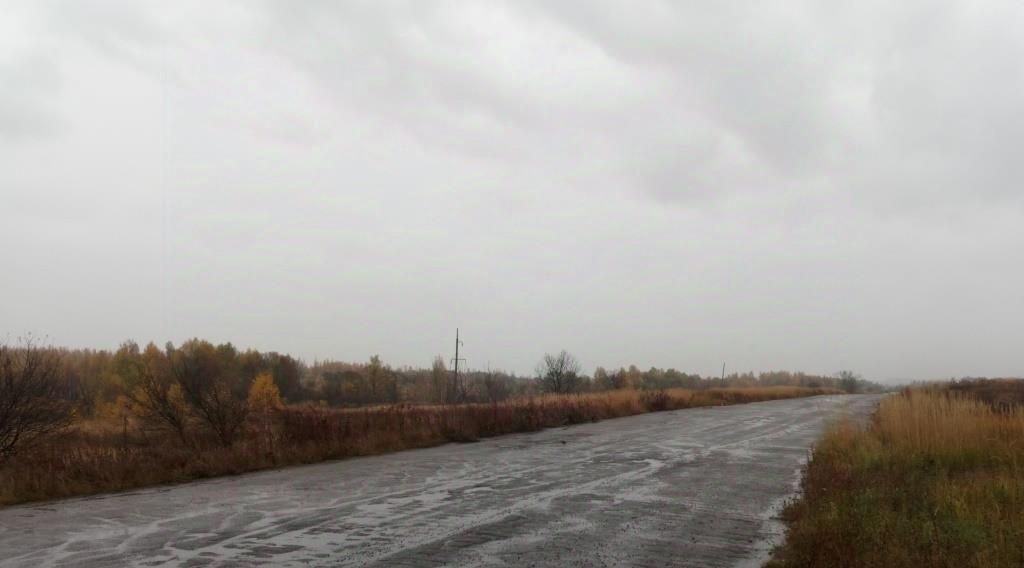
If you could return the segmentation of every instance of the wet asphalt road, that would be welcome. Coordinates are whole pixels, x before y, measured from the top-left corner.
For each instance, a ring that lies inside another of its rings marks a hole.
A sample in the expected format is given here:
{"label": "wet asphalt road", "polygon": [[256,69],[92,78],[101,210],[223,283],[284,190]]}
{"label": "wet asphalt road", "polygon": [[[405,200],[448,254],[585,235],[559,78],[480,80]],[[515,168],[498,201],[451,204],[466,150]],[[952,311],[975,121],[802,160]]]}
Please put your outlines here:
{"label": "wet asphalt road", "polygon": [[294,468],[130,493],[0,509],[0,567],[107,566],[754,566],[763,562],[783,530],[774,516],[798,483],[800,467],[827,420],[843,412],[864,417],[879,399],[872,396],[831,396],[659,413],[456,445]]}

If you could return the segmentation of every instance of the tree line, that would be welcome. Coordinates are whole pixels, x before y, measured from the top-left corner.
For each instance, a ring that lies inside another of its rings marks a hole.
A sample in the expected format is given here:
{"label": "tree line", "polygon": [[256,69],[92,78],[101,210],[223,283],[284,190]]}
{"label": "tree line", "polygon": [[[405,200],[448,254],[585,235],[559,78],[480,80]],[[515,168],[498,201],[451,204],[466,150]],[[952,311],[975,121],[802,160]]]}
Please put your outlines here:
{"label": "tree line", "polygon": [[850,372],[827,376],[780,372],[734,374],[726,377],[707,378],[673,369],[651,368],[643,372],[635,366],[609,370],[599,367],[590,375],[585,374],[579,361],[567,351],[542,356],[533,376],[525,377],[497,370],[472,370],[455,375],[438,355],[429,368],[391,367],[375,355],[364,363],[318,360],[310,364],[284,353],[238,349],[229,343],[216,344],[202,339],[191,339],[179,345],[141,345],[129,340],[114,351],[58,348],[40,345],[30,340],[17,345],[0,345],[0,459],[79,418],[111,418],[137,421],[172,433],[187,446],[202,436],[229,447],[239,438],[247,423],[260,423],[260,416],[285,403],[340,407],[407,403],[428,404],[483,403],[547,393],[577,393],[623,389],[660,390],[675,388],[701,389],[715,387],[775,386],[831,387],[856,392],[879,388]]}

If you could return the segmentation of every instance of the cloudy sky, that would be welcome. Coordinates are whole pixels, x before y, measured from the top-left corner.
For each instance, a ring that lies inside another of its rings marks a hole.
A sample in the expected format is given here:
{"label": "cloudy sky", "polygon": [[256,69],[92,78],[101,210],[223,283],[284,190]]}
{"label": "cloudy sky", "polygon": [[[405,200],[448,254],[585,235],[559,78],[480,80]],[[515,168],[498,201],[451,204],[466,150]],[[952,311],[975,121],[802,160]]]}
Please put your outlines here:
{"label": "cloudy sky", "polygon": [[788,369],[827,373],[850,367],[875,380],[1024,373],[1024,3],[1008,2],[455,2],[52,2],[3,0],[0,21],[0,239],[7,261],[0,277],[0,339],[35,333],[57,344],[109,348],[128,338],[176,342],[194,336],[315,358],[362,360],[377,352],[391,364],[428,365],[435,354],[450,356],[455,326],[462,328],[469,365],[529,372],[544,352],[566,348],[588,368],[634,364],[715,374],[724,360],[732,370]]}

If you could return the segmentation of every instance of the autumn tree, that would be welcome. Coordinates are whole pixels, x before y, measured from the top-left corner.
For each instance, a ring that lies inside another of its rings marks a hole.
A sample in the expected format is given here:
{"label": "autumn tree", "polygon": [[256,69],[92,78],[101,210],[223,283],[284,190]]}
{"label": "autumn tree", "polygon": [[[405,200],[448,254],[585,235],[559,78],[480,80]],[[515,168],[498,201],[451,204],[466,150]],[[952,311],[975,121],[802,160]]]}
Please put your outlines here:
{"label": "autumn tree", "polygon": [[275,352],[263,353],[253,350],[248,350],[238,355],[238,367],[241,373],[243,383],[250,384],[259,374],[269,372],[283,399],[294,402],[300,400],[303,396],[302,376],[303,370],[301,363],[291,356]]}
{"label": "autumn tree", "polygon": [[430,381],[431,389],[431,401],[438,403],[452,402],[449,373],[441,356],[436,356],[433,361],[431,369]]}
{"label": "autumn tree", "polygon": [[378,399],[382,386],[383,378],[383,365],[378,355],[373,355],[366,367],[366,381],[369,391],[370,398],[375,401]]}
{"label": "autumn tree", "polygon": [[837,373],[837,387],[848,393],[854,393],[858,392],[861,377],[852,371],[844,370]]}
{"label": "autumn tree", "polygon": [[279,389],[275,383],[271,374],[267,373],[260,373],[255,379],[250,386],[247,399],[249,412],[259,415],[267,415],[283,406]]}
{"label": "autumn tree", "polygon": [[642,385],[643,375],[636,365],[631,365],[623,372],[623,388],[639,389]]}
{"label": "autumn tree", "polygon": [[76,413],[83,416],[92,416],[106,405],[114,402],[122,393],[121,384],[110,373],[110,360],[112,355],[109,351],[85,349],[57,349],[57,354],[62,364],[59,372],[66,392],[61,397],[73,402],[76,408]]}
{"label": "autumn tree", "polygon": [[38,347],[31,338],[18,348],[0,344],[0,463],[47,436],[62,429],[70,423],[72,416],[72,405],[61,395],[66,392],[59,373],[61,363],[56,350]]}
{"label": "autumn tree", "polygon": [[372,401],[377,402],[398,402],[398,391],[397,378],[391,368],[384,365],[378,355],[373,355],[366,368],[367,382],[369,388]]}
{"label": "autumn tree", "polygon": [[663,377],[667,387],[690,388],[699,388],[701,381],[700,375],[692,375],[681,372],[673,368],[665,370]]}
{"label": "autumn tree", "polygon": [[190,444],[189,429],[190,414],[182,389],[172,374],[166,354],[152,343],[148,344],[144,351],[140,351],[138,344],[129,340],[123,344],[114,355],[112,364],[115,372],[124,383],[126,394],[139,417],[159,424],[171,431],[186,445]]}
{"label": "autumn tree", "polygon": [[507,380],[502,374],[493,372],[489,370],[481,376],[476,381],[480,399],[490,402],[497,402],[509,398],[511,389]]}
{"label": "autumn tree", "polygon": [[391,402],[393,403],[398,401],[398,387],[395,374],[390,367],[384,365],[378,355],[371,356],[369,363],[366,368],[367,382],[369,386],[371,398],[374,402]]}
{"label": "autumn tree", "polygon": [[320,392],[326,402],[332,405],[336,405],[369,402],[369,390],[363,375],[353,369],[347,369],[342,371],[325,371],[321,378],[322,384]]}
{"label": "autumn tree", "polygon": [[303,398],[303,390],[302,379],[303,367],[300,361],[288,355],[271,352],[266,357],[274,383],[278,388],[282,398],[290,402],[295,402]]}
{"label": "autumn tree", "polygon": [[237,364],[237,352],[231,344],[214,345],[206,341],[195,339],[184,342],[178,349],[169,343],[166,349],[170,370],[191,410],[207,429],[213,433],[222,446],[231,446],[241,434],[248,412],[245,384]]}
{"label": "autumn tree", "polygon": [[257,434],[257,439],[262,440],[266,443],[266,447],[273,452],[273,432],[272,425],[273,413],[283,406],[279,390],[270,373],[261,373],[253,381],[248,391],[247,403],[250,416],[254,418]]}
{"label": "autumn tree", "polygon": [[538,383],[544,391],[556,393],[567,393],[576,392],[584,382],[579,375],[581,367],[577,359],[563,349],[558,355],[546,354],[536,369]]}

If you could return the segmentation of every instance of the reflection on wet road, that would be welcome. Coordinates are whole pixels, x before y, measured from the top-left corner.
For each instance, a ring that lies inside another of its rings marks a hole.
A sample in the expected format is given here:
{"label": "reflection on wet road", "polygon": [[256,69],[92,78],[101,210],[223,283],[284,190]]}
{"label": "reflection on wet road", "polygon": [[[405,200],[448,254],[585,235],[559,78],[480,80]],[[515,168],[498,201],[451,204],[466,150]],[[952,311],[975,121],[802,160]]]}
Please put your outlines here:
{"label": "reflection on wet road", "polygon": [[844,412],[864,416],[879,399],[872,396],[829,396],[814,398],[659,413],[482,441],[275,471],[123,494],[0,509],[0,566],[286,566],[524,566],[720,566],[759,565],[780,535],[781,526],[773,517],[797,484],[801,465],[827,420]]}

